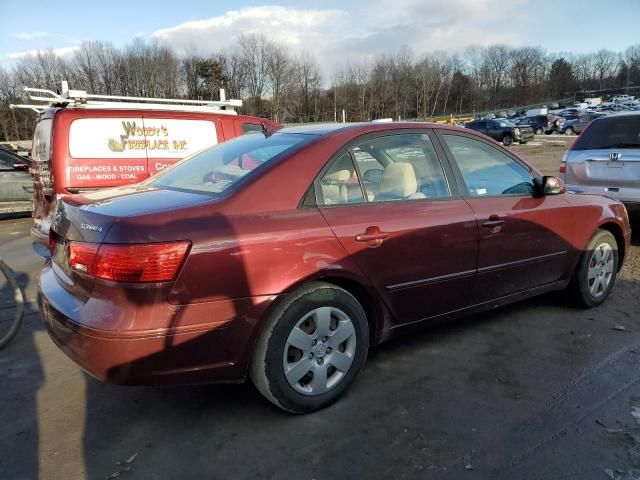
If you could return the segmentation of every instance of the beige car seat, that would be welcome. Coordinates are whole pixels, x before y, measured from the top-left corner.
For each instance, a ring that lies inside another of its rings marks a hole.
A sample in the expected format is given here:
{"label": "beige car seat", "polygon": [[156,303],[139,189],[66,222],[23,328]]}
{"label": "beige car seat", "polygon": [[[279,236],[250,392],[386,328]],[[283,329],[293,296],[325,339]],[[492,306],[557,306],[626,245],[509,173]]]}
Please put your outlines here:
{"label": "beige car seat", "polygon": [[350,170],[339,170],[325,175],[321,183],[322,193],[325,205],[346,204],[348,200],[347,189],[347,183],[351,176]]}
{"label": "beige car seat", "polygon": [[376,200],[384,201],[385,200],[392,200],[413,199],[426,198],[424,194],[417,191],[418,185],[416,175],[412,164],[406,163],[390,163],[384,170],[378,193]]}

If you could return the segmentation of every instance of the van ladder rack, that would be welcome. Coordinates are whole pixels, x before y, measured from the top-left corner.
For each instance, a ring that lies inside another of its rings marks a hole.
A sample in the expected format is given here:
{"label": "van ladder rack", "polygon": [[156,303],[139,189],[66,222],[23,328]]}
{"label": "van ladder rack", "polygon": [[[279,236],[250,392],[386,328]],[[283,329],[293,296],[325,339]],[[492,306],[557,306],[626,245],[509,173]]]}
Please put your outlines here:
{"label": "van ladder rack", "polygon": [[140,108],[144,109],[181,110],[208,112],[214,111],[218,113],[236,114],[234,109],[242,106],[242,100],[236,99],[226,99],[224,88],[220,90],[220,101],[159,98],[90,94],[83,90],[69,90],[67,81],[62,81],[62,93],[59,94],[51,90],[31,87],[23,87],[23,91],[28,95],[29,99],[40,104],[26,104],[12,105],[11,108],[29,108],[39,113],[46,108],[57,107],[92,107],[130,109]]}

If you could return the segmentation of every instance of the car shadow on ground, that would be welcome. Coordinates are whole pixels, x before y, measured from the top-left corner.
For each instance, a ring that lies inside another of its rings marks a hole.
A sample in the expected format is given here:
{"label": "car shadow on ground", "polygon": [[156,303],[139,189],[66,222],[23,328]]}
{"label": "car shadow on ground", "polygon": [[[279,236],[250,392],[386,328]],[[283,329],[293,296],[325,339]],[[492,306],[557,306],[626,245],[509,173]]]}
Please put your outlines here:
{"label": "car shadow on ground", "polygon": [[[39,477],[39,440],[37,395],[44,382],[44,375],[41,360],[34,341],[36,333],[44,329],[38,314],[27,305],[21,327],[14,338],[0,352],[0,389],[3,393],[3,406],[0,410],[0,423],[10,436],[10,444],[19,450],[0,453],[0,477],[34,479]],[[7,333],[15,317],[15,303],[13,297],[13,291],[3,278],[2,286],[0,290],[0,336]],[[15,279],[24,292],[31,281],[29,275],[23,272],[14,272]]]}

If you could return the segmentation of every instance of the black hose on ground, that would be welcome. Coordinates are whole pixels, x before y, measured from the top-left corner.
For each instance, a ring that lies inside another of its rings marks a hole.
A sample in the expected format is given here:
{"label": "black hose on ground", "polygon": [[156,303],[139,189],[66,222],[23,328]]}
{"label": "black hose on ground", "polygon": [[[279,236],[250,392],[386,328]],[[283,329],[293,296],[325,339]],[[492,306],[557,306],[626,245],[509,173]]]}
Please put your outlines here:
{"label": "black hose on ground", "polygon": [[22,322],[24,311],[24,295],[16,280],[13,272],[9,266],[5,263],[0,256],[0,271],[5,276],[10,287],[13,291],[14,300],[16,305],[16,313],[13,322],[9,331],[4,337],[0,338],[0,349],[4,348],[16,334]]}

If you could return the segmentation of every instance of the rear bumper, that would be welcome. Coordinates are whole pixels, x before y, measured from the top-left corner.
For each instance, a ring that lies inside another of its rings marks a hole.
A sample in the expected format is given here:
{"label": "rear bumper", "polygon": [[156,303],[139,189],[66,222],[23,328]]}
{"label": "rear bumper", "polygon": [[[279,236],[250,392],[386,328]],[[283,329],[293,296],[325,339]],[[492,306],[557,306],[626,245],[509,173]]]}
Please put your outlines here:
{"label": "rear bumper", "polygon": [[613,187],[573,184],[566,184],[566,190],[578,193],[592,194],[605,196],[619,201],[625,204],[629,208],[637,208],[640,204],[640,187],[620,187],[616,189],[612,189]]}
{"label": "rear bumper", "polygon": [[[107,317],[122,314],[122,305],[110,305],[101,298],[98,311],[93,298],[83,301],[75,297],[59,284],[49,262],[42,271],[39,287],[38,302],[41,314],[51,338],[62,351],[92,376],[104,381],[121,384],[172,384],[218,382],[242,382],[246,377],[251,350],[261,317],[275,297],[257,297],[235,300],[225,300],[180,306],[161,303],[133,306],[127,327],[110,330],[92,328],[88,324],[93,320],[86,315],[101,315]],[[143,328],[140,324],[149,323],[149,318],[160,316],[168,318],[170,323],[164,328]],[[173,311],[173,315],[167,315],[167,311]],[[98,322],[104,326],[104,318]],[[208,323],[201,323],[205,317]],[[144,317],[139,314],[143,309]]]}
{"label": "rear bumper", "polygon": [[530,132],[523,132],[519,135],[515,136],[515,139],[520,142],[526,142],[530,141],[534,139],[534,134],[531,130]]}

